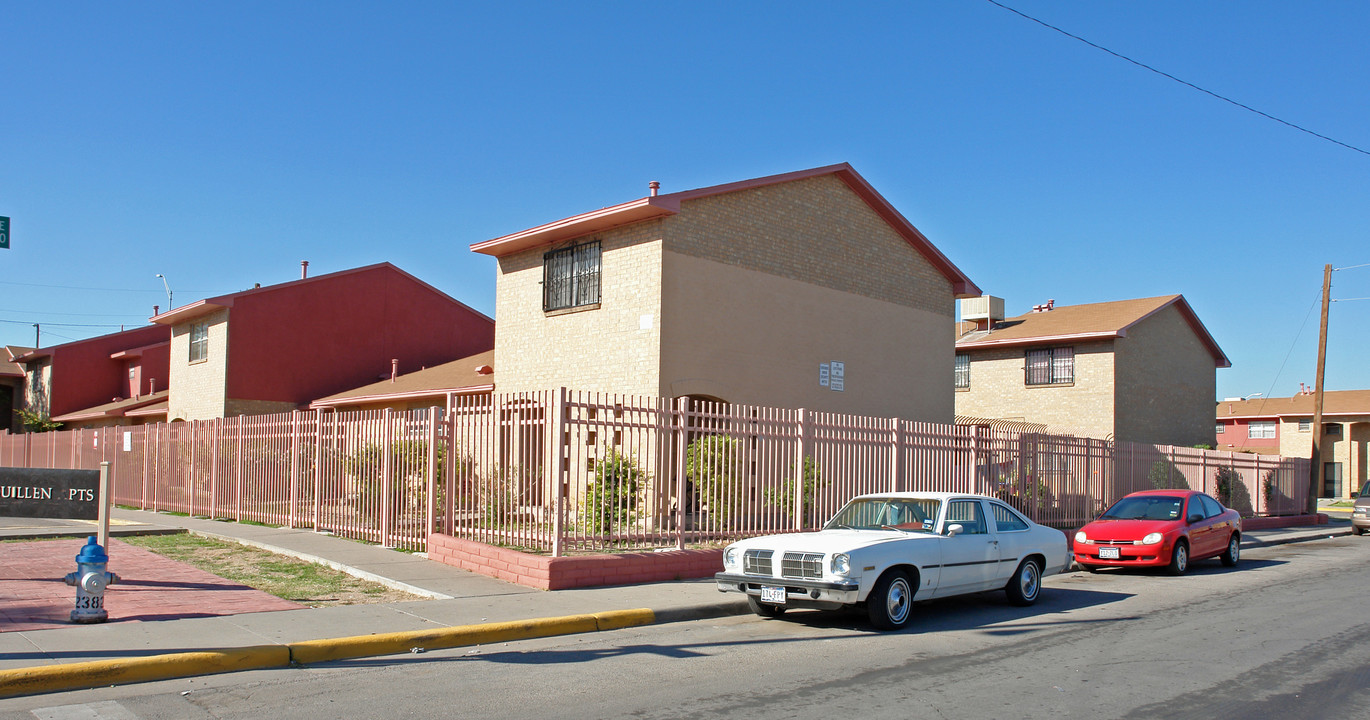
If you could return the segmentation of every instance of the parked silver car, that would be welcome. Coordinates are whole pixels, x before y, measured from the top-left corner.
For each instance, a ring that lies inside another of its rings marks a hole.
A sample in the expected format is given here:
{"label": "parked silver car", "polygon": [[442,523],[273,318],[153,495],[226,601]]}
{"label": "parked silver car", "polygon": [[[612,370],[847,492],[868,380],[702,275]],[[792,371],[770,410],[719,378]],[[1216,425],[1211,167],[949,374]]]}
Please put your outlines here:
{"label": "parked silver car", "polygon": [[1352,533],[1356,535],[1363,535],[1370,526],[1370,481],[1367,481],[1361,489],[1355,502],[1351,519]]}

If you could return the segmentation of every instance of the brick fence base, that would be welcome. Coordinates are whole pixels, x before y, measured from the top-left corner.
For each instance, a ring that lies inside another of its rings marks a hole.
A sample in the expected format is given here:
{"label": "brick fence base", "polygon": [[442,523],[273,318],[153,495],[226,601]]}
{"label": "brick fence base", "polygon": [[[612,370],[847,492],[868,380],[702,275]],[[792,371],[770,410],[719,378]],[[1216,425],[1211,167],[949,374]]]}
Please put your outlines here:
{"label": "brick fence base", "polygon": [[722,569],[722,549],[605,554],[569,557],[552,557],[525,553],[436,533],[428,537],[428,555],[430,559],[474,572],[539,589],[554,590],[582,587],[632,584],[709,577]]}

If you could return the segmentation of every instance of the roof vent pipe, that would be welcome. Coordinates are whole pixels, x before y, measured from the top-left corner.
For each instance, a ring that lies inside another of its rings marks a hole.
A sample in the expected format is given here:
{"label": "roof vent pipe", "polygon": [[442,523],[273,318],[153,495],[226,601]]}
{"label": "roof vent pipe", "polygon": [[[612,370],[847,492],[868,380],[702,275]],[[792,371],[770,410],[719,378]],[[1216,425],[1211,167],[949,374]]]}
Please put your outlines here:
{"label": "roof vent pipe", "polygon": [[649,181],[649,194],[653,197],[657,196],[661,184],[657,181]]}
{"label": "roof vent pipe", "polygon": [[301,261],[301,274],[300,279],[306,279],[309,261]]}
{"label": "roof vent pipe", "polygon": [[391,376],[390,380],[393,384],[395,382],[398,374],[398,369],[399,359],[392,359],[392,363]]}
{"label": "roof vent pipe", "polygon": [[154,305],[154,306],[154,311],[153,315],[155,318],[158,314],[159,316],[160,306],[156,305]]}

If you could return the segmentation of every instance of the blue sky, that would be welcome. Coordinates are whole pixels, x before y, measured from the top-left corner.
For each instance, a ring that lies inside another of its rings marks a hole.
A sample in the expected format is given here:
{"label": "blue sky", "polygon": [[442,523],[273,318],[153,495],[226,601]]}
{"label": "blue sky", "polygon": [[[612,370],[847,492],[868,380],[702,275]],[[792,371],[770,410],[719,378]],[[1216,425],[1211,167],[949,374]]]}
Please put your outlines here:
{"label": "blue sky", "polygon": [[[651,179],[668,192],[848,161],[986,292],[1005,298],[1010,316],[1051,299],[1064,305],[1183,293],[1234,364],[1218,373],[1218,396],[1291,394],[1313,381],[1322,265],[1349,269],[1334,272],[1327,388],[1370,389],[1370,300],[1370,244],[1370,155],[1300,132],[1128,63],[984,1],[871,3],[466,3],[448,2],[28,3],[0,0],[0,215],[13,217],[12,248],[0,254],[0,344],[32,345],[37,321],[45,346],[141,324],[166,297],[158,272],[168,279],[177,306],[205,297],[297,278],[302,259],[314,275],[387,260],[493,316],[494,260],[468,252],[470,244],[646,194]],[[1004,0],[1006,5],[1189,82],[1350,145],[1369,150],[1370,5],[1356,2],[1059,2]]]}

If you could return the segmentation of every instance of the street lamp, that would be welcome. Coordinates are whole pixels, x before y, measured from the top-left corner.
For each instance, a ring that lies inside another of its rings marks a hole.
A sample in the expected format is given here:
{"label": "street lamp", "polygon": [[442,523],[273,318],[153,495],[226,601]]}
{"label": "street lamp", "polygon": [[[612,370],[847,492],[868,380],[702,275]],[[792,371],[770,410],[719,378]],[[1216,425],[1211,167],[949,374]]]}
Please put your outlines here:
{"label": "street lamp", "polygon": [[172,291],[171,291],[164,275],[159,273],[155,276],[162,280],[168,299],[168,310],[172,310]]}

